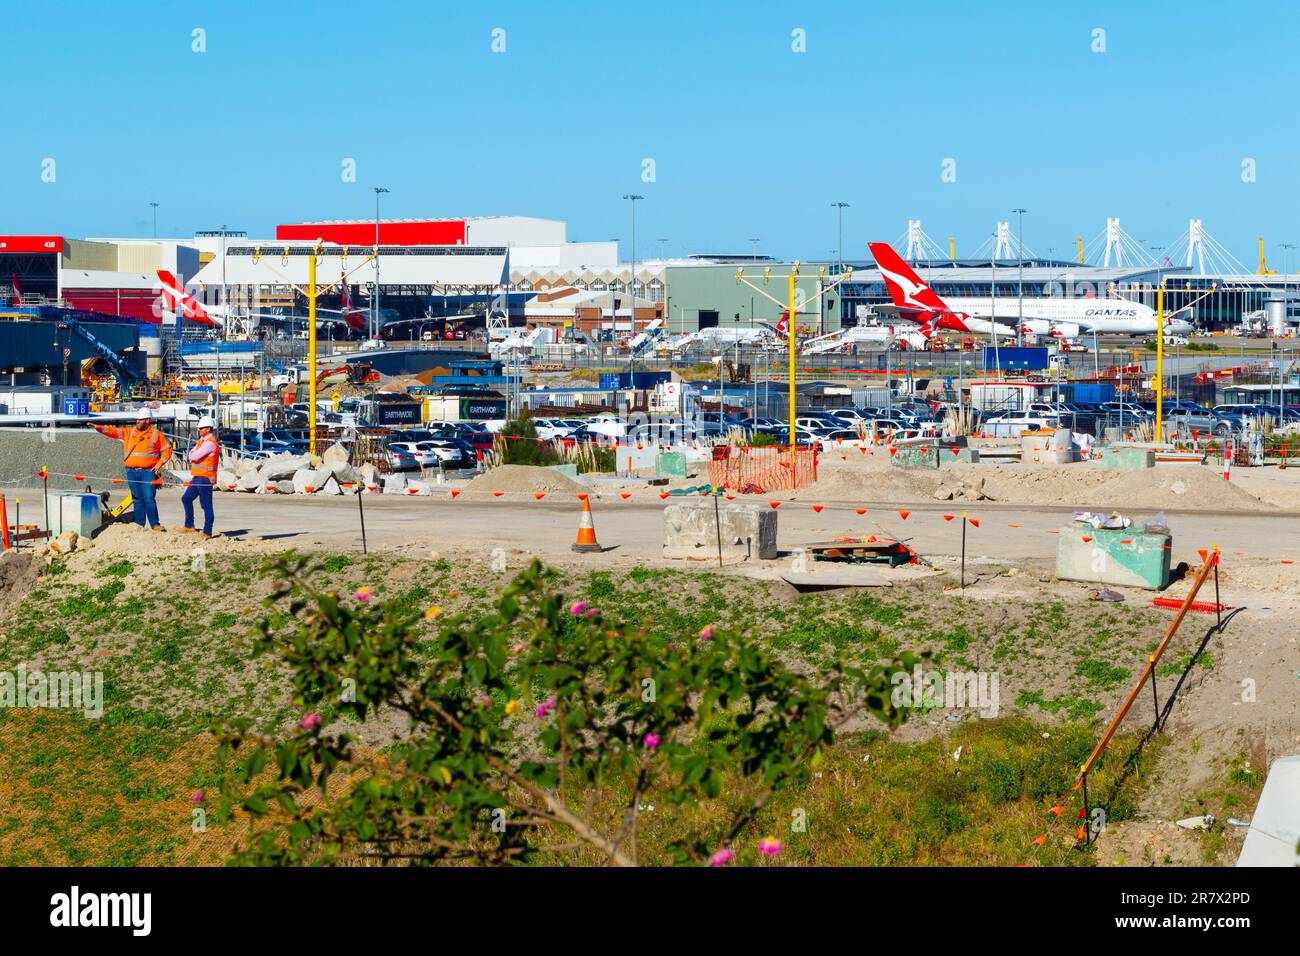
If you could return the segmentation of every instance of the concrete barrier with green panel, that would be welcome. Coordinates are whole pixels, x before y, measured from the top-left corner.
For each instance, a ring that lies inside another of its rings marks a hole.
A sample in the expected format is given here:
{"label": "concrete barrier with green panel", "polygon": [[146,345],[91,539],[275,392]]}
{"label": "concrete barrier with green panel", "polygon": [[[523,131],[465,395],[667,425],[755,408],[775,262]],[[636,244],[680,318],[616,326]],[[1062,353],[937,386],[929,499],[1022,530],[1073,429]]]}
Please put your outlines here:
{"label": "concrete barrier with green panel", "polygon": [[1161,590],[1168,585],[1170,576],[1171,535],[1142,531],[1138,528],[1116,529],[1095,528],[1086,522],[1074,521],[1060,530],[1056,569],[1056,578],[1119,586]]}

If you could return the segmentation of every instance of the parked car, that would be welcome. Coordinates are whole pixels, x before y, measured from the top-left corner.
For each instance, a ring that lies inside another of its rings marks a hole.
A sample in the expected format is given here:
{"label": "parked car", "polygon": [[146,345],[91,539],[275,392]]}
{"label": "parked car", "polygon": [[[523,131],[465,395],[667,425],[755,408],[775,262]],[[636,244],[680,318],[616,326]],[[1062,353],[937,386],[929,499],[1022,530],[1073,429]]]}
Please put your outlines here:
{"label": "parked car", "polygon": [[983,431],[990,433],[996,437],[1014,437],[1025,431],[1035,431],[1060,427],[1060,419],[1056,416],[1049,416],[1027,410],[1013,410],[985,419],[981,427]]}

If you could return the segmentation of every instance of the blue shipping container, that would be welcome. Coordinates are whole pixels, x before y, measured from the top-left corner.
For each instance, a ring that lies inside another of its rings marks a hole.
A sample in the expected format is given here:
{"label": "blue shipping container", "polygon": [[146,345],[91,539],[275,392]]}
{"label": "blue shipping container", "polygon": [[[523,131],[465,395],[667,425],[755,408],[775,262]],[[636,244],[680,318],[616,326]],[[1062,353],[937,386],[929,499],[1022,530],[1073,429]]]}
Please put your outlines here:
{"label": "blue shipping container", "polygon": [[1000,346],[998,347],[984,347],[984,371],[997,370],[1045,370],[1048,366],[1048,357],[1049,349],[1045,347],[1029,347]]}
{"label": "blue shipping container", "polygon": [[647,371],[643,372],[611,372],[601,373],[599,379],[599,388],[603,390],[609,390],[633,388],[638,389],[651,389],[661,383],[671,381],[671,373],[666,371]]}
{"label": "blue shipping container", "polygon": [[1103,403],[1115,400],[1116,390],[1116,384],[1103,382],[1091,383],[1078,382],[1072,384],[1069,401],[1091,403]]}

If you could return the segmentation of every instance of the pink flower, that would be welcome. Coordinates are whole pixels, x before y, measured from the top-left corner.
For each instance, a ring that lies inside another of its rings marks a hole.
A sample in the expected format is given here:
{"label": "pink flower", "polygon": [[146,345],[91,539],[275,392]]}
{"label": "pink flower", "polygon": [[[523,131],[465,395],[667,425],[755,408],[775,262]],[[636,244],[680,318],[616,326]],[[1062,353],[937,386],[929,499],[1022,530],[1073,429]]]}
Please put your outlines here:
{"label": "pink flower", "polygon": [[518,656],[525,648],[525,643],[521,641],[515,643],[512,648],[512,656]]}
{"label": "pink flower", "polygon": [[586,602],[581,602],[581,601],[574,604],[570,609],[570,614],[575,617],[578,617],[583,615],[587,608]]}
{"label": "pink flower", "polygon": [[698,635],[700,639],[707,640],[711,638],[713,631],[713,625],[709,625],[700,630]]}
{"label": "pink flower", "polygon": [[300,727],[304,729],[311,729],[320,723],[321,719],[319,715],[314,713],[309,713],[304,715],[304,716],[300,722]]}
{"label": "pink flower", "polygon": [[768,836],[759,841],[758,847],[758,851],[769,856],[775,856],[782,852],[783,846],[779,840],[772,836]]}
{"label": "pink flower", "polygon": [[197,805],[201,803],[203,799],[204,795],[202,789],[195,791],[192,798],[193,803]]}
{"label": "pink flower", "polygon": [[557,705],[557,701],[555,697],[551,697],[536,708],[536,716],[538,720],[542,719],[549,713],[555,710]]}
{"label": "pink flower", "polygon": [[651,732],[647,732],[643,738],[643,743],[646,748],[653,751],[658,747],[661,742],[661,737]]}
{"label": "pink flower", "polygon": [[373,595],[373,594],[370,588],[366,586],[362,586],[353,592],[353,597],[359,602],[364,603],[369,601]]}
{"label": "pink flower", "polygon": [[714,853],[710,859],[709,867],[719,867],[723,866],[736,857],[735,851],[728,848],[723,848]]}

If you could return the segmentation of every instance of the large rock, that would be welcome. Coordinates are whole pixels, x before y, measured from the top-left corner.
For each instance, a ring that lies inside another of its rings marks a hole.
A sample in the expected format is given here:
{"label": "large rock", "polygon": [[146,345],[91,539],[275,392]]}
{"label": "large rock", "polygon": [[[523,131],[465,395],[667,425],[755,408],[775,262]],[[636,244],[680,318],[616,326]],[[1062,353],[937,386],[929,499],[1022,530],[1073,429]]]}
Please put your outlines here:
{"label": "large rock", "polygon": [[235,472],[236,477],[241,478],[252,472],[257,470],[259,466],[259,461],[252,459],[241,459],[237,464],[235,468]]}
{"label": "large rock", "polygon": [[427,496],[432,494],[433,488],[430,483],[416,480],[412,480],[407,482],[405,493],[409,495]]}
{"label": "large rock", "polygon": [[266,459],[257,471],[265,483],[285,479],[292,479],[295,472],[302,468],[310,466],[310,457],[305,455],[298,455],[282,454]]}
{"label": "large rock", "polygon": [[333,496],[344,494],[335,476],[326,472],[326,476],[317,494]]}
{"label": "large rock", "polygon": [[719,528],[723,561],[734,563],[750,560],[768,560],[777,558],[777,512],[748,505],[730,504],[716,511],[713,500],[669,505],[664,510],[664,557],[716,561],[718,557]]}
{"label": "large rock", "polygon": [[333,472],[338,465],[347,465],[349,462],[349,452],[341,443],[334,443],[321,454],[323,464]]}
{"label": "large rock", "polygon": [[383,494],[406,494],[407,485],[408,483],[406,477],[399,473],[393,473],[383,476]]}
{"label": "large rock", "polygon": [[224,470],[219,470],[217,480],[217,488],[224,490],[228,490],[231,485],[237,483],[239,475],[235,472]]}
{"label": "large rock", "polygon": [[296,492],[295,484],[292,480],[282,479],[274,483],[277,493],[284,494],[292,494]]}
{"label": "large rock", "polygon": [[360,466],[359,471],[361,481],[367,487],[378,484],[378,470],[374,464],[367,462]]}
{"label": "large rock", "polygon": [[238,491],[243,492],[254,492],[265,483],[262,479],[259,471],[255,470],[247,473],[238,479],[236,486]]}
{"label": "large rock", "polygon": [[361,476],[360,471],[346,462],[329,464],[327,461],[326,466],[332,473],[340,484],[355,484],[361,481]]}
{"label": "large rock", "polygon": [[311,494],[319,491],[331,473],[324,469],[303,468],[296,471],[291,479],[295,493],[302,494]]}

